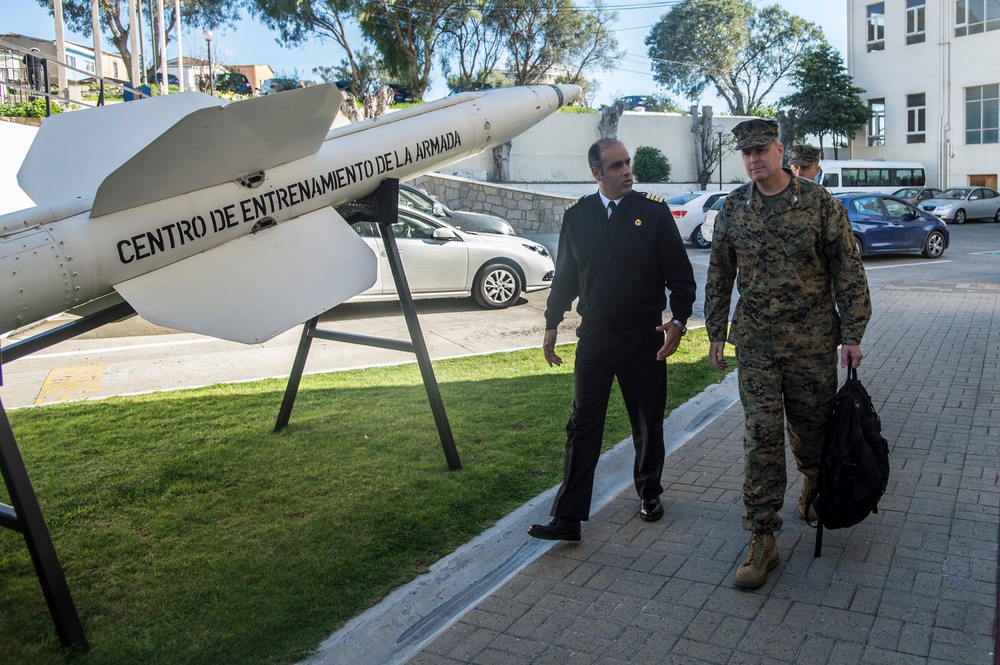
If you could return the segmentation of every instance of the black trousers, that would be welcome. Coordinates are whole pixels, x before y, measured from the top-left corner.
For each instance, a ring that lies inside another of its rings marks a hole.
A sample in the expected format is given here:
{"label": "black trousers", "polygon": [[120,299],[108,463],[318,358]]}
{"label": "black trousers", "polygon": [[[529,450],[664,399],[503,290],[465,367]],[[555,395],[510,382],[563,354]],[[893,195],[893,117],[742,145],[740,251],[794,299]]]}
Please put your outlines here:
{"label": "black trousers", "polygon": [[636,455],[634,467],[635,488],[641,499],[657,498],[662,492],[661,478],[664,460],[663,422],[666,399],[666,363],[656,360],[656,354],[663,344],[664,336],[650,325],[650,332],[627,338],[590,331],[579,339],[577,348],[574,375],[575,390],[572,414],[566,427],[567,435],[564,466],[564,478],[551,511],[552,516],[583,520],[589,519],[595,471],[599,460],[608,404],[613,381],[617,377],[630,420]]}

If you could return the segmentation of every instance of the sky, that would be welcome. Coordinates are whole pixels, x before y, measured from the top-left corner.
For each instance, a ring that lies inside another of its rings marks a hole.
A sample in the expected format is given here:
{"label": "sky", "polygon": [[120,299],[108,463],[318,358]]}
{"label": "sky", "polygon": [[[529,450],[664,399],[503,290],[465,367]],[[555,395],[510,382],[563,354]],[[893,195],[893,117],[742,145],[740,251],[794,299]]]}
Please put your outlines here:
{"label": "sky", "polygon": [[[588,73],[601,84],[594,105],[606,104],[624,95],[668,95],[683,108],[694,102],[712,105],[717,115],[727,107],[708,90],[702,100],[685,100],[662,89],[654,80],[644,41],[651,28],[676,2],[668,0],[606,0],[605,6],[619,14],[616,30],[620,48],[627,52],[616,71]],[[294,48],[286,48],[276,42],[277,34],[244,17],[235,28],[220,28],[213,30],[212,50],[213,60],[225,64],[268,64],[276,74],[297,74],[301,78],[317,80],[311,71],[318,66],[337,66],[343,57],[343,52],[330,41],[311,40]],[[820,26],[830,44],[845,56],[847,47],[846,10],[847,0],[776,0],[753,0],[758,7],[778,4],[795,14]],[[0,24],[0,33],[13,32],[43,39],[54,39],[54,20],[36,0],[3,0],[4,9]],[[184,26],[182,38],[185,55],[204,58],[206,53],[201,26]],[[440,72],[436,71],[425,97],[427,101],[446,96],[448,92]],[[91,46],[92,39],[66,30],[66,40]],[[771,96],[777,98],[793,91],[788,84],[780,82]],[[176,57],[176,43],[168,45],[168,58]],[[102,49],[114,51],[106,39]],[[172,6],[172,0],[166,0],[165,5]]]}

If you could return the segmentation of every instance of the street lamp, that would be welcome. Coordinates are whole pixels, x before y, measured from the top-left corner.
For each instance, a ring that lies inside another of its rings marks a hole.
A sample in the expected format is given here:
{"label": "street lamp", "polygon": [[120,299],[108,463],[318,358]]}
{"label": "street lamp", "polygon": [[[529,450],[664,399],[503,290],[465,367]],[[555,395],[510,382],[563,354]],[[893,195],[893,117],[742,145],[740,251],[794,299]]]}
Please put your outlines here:
{"label": "street lamp", "polygon": [[724,125],[719,124],[714,128],[719,137],[719,186],[721,191],[723,187],[722,179],[723,179],[722,169],[723,153],[723,136],[725,129]]}
{"label": "street lamp", "polygon": [[208,72],[209,76],[208,87],[210,95],[214,96],[214,80],[212,70],[211,43],[213,38],[213,34],[211,30],[205,29],[203,32],[203,39],[206,41],[208,57]]}

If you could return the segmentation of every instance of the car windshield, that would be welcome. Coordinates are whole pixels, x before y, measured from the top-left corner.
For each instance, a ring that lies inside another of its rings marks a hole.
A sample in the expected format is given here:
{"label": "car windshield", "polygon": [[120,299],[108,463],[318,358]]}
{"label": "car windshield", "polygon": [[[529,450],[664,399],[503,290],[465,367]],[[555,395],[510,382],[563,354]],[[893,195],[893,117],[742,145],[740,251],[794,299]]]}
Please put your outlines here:
{"label": "car windshield", "polygon": [[938,194],[935,198],[942,199],[962,200],[968,196],[970,190],[962,189],[948,189]]}
{"label": "car windshield", "polygon": [[901,189],[893,192],[893,196],[908,198],[916,196],[918,190],[912,189]]}
{"label": "car windshield", "polygon": [[669,205],[683,205],[693,200],[699,196],[698,194],[691,192],[678,195],[668,200],[667,203]]}
{"label": "car windshield", "polygon": [[428,200],[416,193],[400,187],[399,194],[400,203],[405,206],[419,210],[428,214],[433,214],[433,206]]}

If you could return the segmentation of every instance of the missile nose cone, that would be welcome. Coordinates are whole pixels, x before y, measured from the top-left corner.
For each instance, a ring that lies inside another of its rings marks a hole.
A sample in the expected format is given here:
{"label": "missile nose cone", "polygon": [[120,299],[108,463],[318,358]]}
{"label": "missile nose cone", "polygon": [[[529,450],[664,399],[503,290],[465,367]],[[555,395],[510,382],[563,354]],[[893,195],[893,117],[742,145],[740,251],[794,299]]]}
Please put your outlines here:
{"label": "missile nose cone", "polygon": [[559,84],[551,86],[556,90],[556,92],[559,98],[559,106],[560,108],[567,105],[577,98],[582,91],[580,86],[572,84]]}

